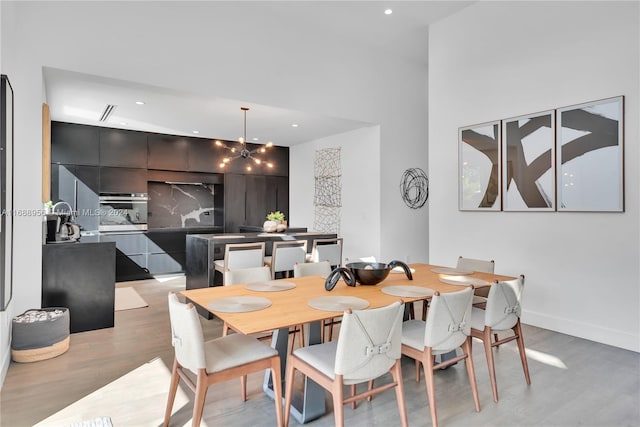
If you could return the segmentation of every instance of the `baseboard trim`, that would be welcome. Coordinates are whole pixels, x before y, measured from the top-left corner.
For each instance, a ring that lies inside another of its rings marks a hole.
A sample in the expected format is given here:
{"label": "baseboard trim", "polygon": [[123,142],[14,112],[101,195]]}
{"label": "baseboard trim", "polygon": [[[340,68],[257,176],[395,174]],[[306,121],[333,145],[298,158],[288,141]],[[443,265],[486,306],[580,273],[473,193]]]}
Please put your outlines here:
{"label": "baseboard trim", "polygon": [[522,318],[522,322],[526,324],[543,328],[612,346],[640,353],[640,337],[624,331],[603,327],[600,325],[576,321],[574,320],[553,316],[535,311],[523,310]]}

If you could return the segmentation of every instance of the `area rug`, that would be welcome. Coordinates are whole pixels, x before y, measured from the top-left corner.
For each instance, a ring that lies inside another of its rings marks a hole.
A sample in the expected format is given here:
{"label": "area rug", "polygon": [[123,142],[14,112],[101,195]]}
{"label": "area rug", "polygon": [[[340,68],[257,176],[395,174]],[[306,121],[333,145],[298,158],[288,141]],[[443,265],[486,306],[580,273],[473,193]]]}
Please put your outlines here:
{"label": "area rug", "polygon": [[[84,427],[83,420],[103,419],[107,413],[114,427],[139,427],[148,426],[153,427],[162,425],[171,376],[171,371],[160,358],[156,358],[130,371],[99,389],[92,392],[35,425],[35,427],[58,427],[78,424]],[[190,408],[184,408],[190,401],[189,396],[179,387],[173,409],[173,414],[184,413],[183,418],[189,418]],[[173,425],[187,426],[192,423],[186,421],[181,424],[174,421]]]}
{"label": "area rug", "polygon": [[147,307],[148,305],[146,301],[137,293],[134,288],[130,287],[126,287],[122,288],[115,288],[115,311],[119,311],[140,308]]}

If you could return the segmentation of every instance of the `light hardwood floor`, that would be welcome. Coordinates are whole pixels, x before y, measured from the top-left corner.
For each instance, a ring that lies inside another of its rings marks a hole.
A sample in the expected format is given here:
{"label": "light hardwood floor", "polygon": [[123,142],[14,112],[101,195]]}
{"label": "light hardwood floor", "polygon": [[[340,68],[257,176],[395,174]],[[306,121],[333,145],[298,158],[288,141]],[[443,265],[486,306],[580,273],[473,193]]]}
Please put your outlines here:
{"label": "light hardwood floor", "polygon": [[[184,289],[184,277],[172,280],[128,282],[117,286],[133,286],[150,305],[145,308],[115,312],[115,328],[72,334],[69,352],[54,359],[28,364],[11,363],[0,397],[0,425],[14,427],[41,425],[63,426],[73,421],[101,416],[111,416],[116,427],[161,426],[168,385],[168,371],[173,359],[166,297],[167,291]],[[482,411],[476,414],[463,363],[436,373],[436,397],[439,423],[443,426],[640,426],[640,354],[525,325],[524,334],[533,385],[526,386],[515,344],[511,343],[495,351],[500,402],[493,403],[483,348],[479,342],[475,342],[473,351]],[[275,426],[273,403],[261,391],[262,374],[249,376],[247,403],[240,400],[239,381],[230,381],[209,388],[202,426]],[[399,426],[394,392],[387,392],[359,405],[356,410],[345,408],[345,424],[349,426]],[[424,380],[416,384],[412,360],[403,360],[403,371],[410,426],[431,426]],[[172,426],[190,425],[192,394],[186,388],[174,407]],[[220,336],[221,321],[202,319],[206,338]],[[333,416],[328,398],[328,414],[308,425],[316,426],[333,426]]]}

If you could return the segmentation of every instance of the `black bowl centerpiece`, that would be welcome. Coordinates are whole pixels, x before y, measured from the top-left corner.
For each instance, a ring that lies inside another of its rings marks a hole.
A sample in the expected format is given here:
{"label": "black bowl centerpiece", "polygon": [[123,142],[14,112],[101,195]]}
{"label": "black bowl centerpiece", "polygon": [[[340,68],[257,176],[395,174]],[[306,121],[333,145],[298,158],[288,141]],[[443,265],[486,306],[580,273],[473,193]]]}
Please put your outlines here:
{"label": "black bowl centerpiece", "polygon": [[410,268],[403,262],[395,260],[388,263],[366,262],[356,262],[346,264],[346,267],[341,267],[334,269],[325,281],[325,288],[332,291],[340,277],[344,280],[348,286],[356,286],[356,282],[365,285],[376,285],[386,279],[393,268],[401,267],[409,280],[413,280],[412,274]]}

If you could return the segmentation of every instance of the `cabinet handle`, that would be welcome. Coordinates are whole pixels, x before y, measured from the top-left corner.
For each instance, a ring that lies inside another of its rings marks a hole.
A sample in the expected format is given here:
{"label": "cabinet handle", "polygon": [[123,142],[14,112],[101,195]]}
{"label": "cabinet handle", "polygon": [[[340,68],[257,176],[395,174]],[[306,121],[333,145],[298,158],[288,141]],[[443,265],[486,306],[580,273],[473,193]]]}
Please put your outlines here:
{"label": "cabinet handle", "polygon": [[76,178],[74,181],[74,212],[77,212],[78,208],[78,181]]}

